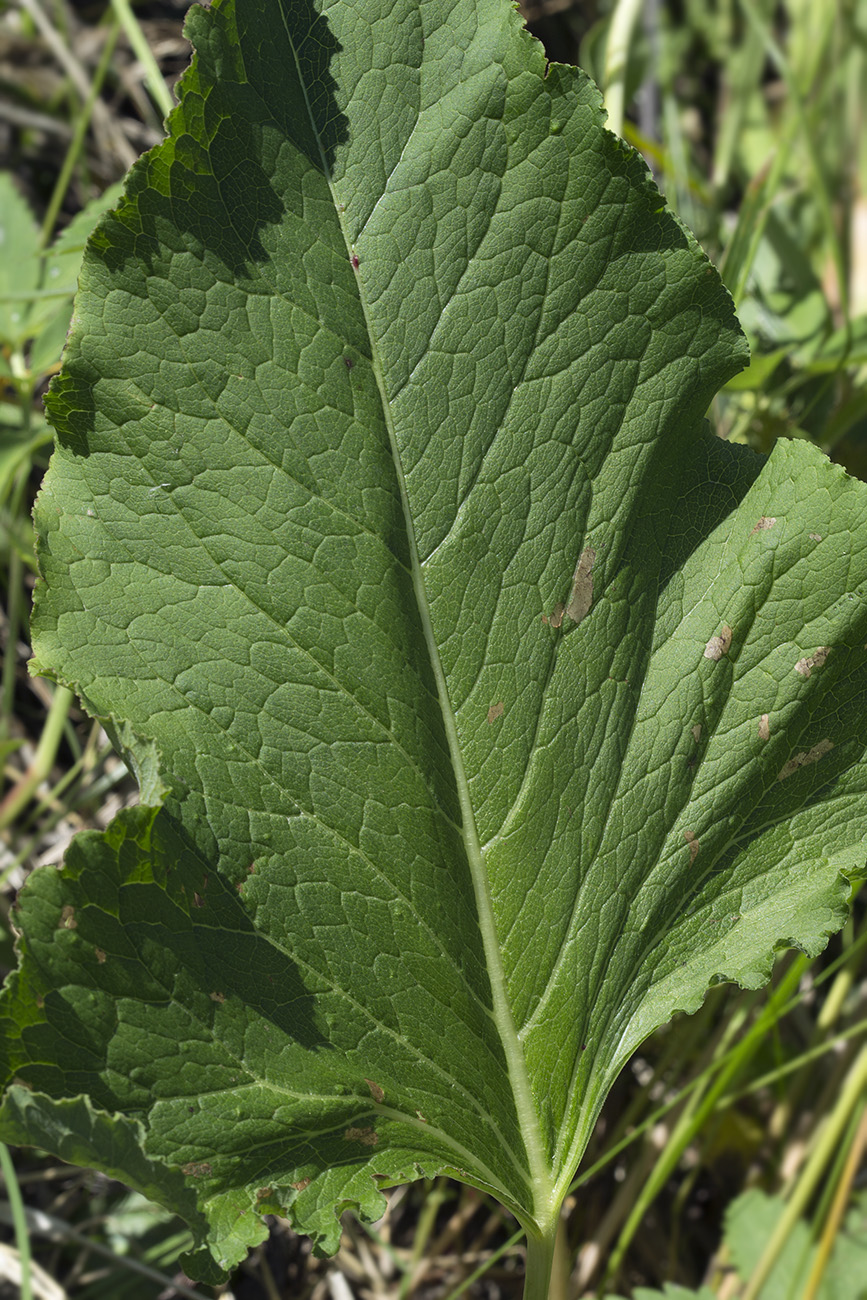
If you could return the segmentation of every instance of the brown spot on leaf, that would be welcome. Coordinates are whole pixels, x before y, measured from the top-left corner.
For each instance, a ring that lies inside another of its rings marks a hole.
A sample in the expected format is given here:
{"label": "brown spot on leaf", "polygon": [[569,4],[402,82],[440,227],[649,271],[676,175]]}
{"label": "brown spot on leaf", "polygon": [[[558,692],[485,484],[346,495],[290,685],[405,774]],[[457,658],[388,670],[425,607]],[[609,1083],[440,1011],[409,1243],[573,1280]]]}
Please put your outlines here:
{"label": "brown spot on leaf", "polygon": [[690,864],[694,862],[698,854],[700,848],[700,844],[694,832],[690,831],[684,831],[684,838],[688,844],[690,852]]}
{"label": "brown spot on leaf", "polygon": [[773,527],[777,521],[776,517],[768,517],[762,516],[755,525],[752,530],[752,533],[759,531],[767,530]]}
{"label": "brown spot on leaf", "polygon": [[579,624],[588,613],[592,605],[593,591],[592,571],[596,558],[596,550],[588,546],[580,555],[573,577],[571,593],[565,612],[575,624]]}
{"label": "brown spot on leaf", "polygon": [[384,1098],[384,1091],[381,1086],[370,1079],[366,1078],[364,1080],[367,1084],[374,1100],[378,1104],[383,1102]]}
{"label": "brown spot on leaf", "polygon": [[58,928],[64,928],[70,930],[76,929],[78,924],[75,918],[75,908],[70,905],[65,905],[62,909]]}
{"label": "brown spot on leaf", "polygon": [[816,650],[812,656],[803,658],[798,661],[795,666],[795,671],[804,677],[809,678],[814,667],[821,667],[825,662],[830,652],[830,647],[825,646]]}
{"label": "brown spot on leaf", "polygon": [[344,357],[343,359],[347,370],[351,370],[354,364],[351,357]]}
{"label": "brown spot on leaf", "polygon": [[193,903],[195,907],[200,908],[204,906],[204,900],[198,892],[194,892],[193,899]]}
{"label": "brown spot on leaf", "polygon": [[426,1118],[421,1112],[417,1110],[416,1113],[417,1116],[421,1122],[427,1124],[428,1122]]}
{"label": "brown spot on leaf", "polygon": [[817,533],[811,533],[808,535],[811,540],[822,541],[822,536]]}
{"label": "brown spot on leaf", "polygon": [[94,950],[97,960],[99,964],[103,964],[106,960],[106,955],[105,951],[95,946]]}
{"label": "brown spot on leaf", "polygon": [[206,1162],[191,1162],[181,1167],[181,1172],[187,1176],[196,1178],[209,1175],[212,1171],[212,1167],[210,1163]]}
{"label": "brown spot on leaf", "polygon": [[487,721],[489,725],[493,724],[497,719],[501,717],[504,711],[504,705],[502,702],[498,702],[490,707],[487,714]]}
{"label": "brown spot on leaf", "polygon": [[695,742],[698,743],[700,740],[702,732],[702,728],[701,724],[695,724],[692,728],[692,735]]}
{"label": "brown spot on leaf", "polygon": [[765,713],[761,715],[758,727],[758,738],[762,741],[767,741],[770,735],[769,714]]}
{"label": "brown spot on leaf", "polygon": [[273,1195],[273,1188],[269,1186],[257,1189],[256,1196],[257,1201],[261,1201]]}
{"label": "brown spot on leaf", "polygon": [[220,992],[212,992],[208,995],[212,1001],[222,1004],[226,1001],[225,995]]}
{"label": "brown spot on leaf", "polygon": [[558,602],[555,606],[554,610],[551,615],[549,621],[549,625],[555,628],[559,628],[562,625],[565,608],[563,604]]}
{"label": "brown spot on leaf", "polygon": [[834,748],[834,742],[827,738],[819,742],[809,750],[797,754],[785,764],[778,774],[778,780],[783,781],[801,768],[817,761]]}
{"label": "brown spot on leaf", "polygon": [[720,660],[730,649],[732,642],[732,629],[725,623],[718,635],[710,639],[706,645],[703,657],[716,661]]}
{"label": "brown spot on leaf", "polygon": [[293,1189],[299,1192],[303,1192],[310,1184],[311,1180],[308,1176],[308,1178],[303,1178],[296,1182],[289,1184]]}
{"label": "brown spot on leaf", "polygon": [[344,1136],[345,1140],[352,1141],[356,1141],[367,1146],[374,1146],[378,1144],[378,1135],[373,1128],[369,1127],[360,1128],[356,1127],[350,1127],[345,1131]]}

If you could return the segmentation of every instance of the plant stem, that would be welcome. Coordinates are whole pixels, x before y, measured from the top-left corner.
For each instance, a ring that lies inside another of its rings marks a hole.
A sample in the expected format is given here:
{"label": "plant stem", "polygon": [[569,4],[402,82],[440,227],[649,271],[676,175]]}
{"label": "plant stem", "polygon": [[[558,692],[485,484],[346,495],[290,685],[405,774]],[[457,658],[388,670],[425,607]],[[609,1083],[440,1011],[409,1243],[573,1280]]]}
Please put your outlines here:
{"label": "plant stem", "polygon": [[113,1248],[96,1240],[94,1233],[88,1236],[72,1227],[64,1221],[43,1211],[25,1206],[23,1210],[30,1236],[43,1235],[51,1239],[68,1241],[118,1266],[158,1284],[164,1290],[169,1283],[176,1294],[195,1300],[208,1300],[203,1292],[177,1279],[169,1278],[165,1273],[129,1255],[119,1256]]}
{"label": "plant stem", "polygon": [[88,91],[87,97],[76,117],[74,131],[44,216],[40,234],[42,249],[48,248],[61,207],[85,142],[94,109],[110,64],[120,29],[116,20],[107,35],[99,63]]}
{"label": "plant stem", "polygon": [[608,117],[608,128],[617,135],[622,135],[626,104],[625,99],[629,55],[634,29],[641,13],[642,0],[618,0],[610,24],[607,42],[604,76],[604,96]]}
{"label": "plant stem", "polygon": [[469,1274],[463,1279],[459,1285],[446,1296],[444,1300],[456,1300],[468,1290],[474,1283],[485,1275],[494,1263],[516,1246],[524,1235],[523,1227],[517,1231]]}
{"label": "plant stem", "polygon": [[678,1119],[643,1190],[635,1202],[609,1259],[605,1277],[606,1282],[611,1282],[616,1276],[628,1248],[647,1209],[676,1168],[685,1150],[715,1110],[720,1098],[766,1039],[769,1025],[777,1023],[781,1006],[785,1006],[796,989],[808,964],[808,958],[801,956],[792,963],[758,1017],[709,1086],[691,1096],[684,1111]]}
{"label": "plant stem", "polygon": [[551,1276],[549,1286],[549,1300],[569,1300],[569,1281],[571,1270],[571,1260],[568,1244],[567,1219],[565,1211],[561,1209],[558,1218],[554,1246]]}
{"label": "plant stem", "polygon": [[854,1140],[851,1144],[843,1173],[839,1181],[801,1300],[813,1300],[817,1294],[835,1243],[867,1143],[867,1109],[862,1101],[860,1118]]}
{"label": "plant stem", "polygon": [[21,1300],[32,1300],[29,1232],[21,1193],[15,1169],[9,1149],[4,1143],[0,1143],[0,1167],[5,1182],[10,1211],[12,1216],[21,1270]]}
{"label": "plant stem", "polygon": [[0,829],[7,827],[27,804],[40,784],[48,775],[54,763],[68,714],[74,697],[67,687],[58,686],[55,691],[53,701],[45,722],[33,762],[16,786],[6,796],[0,804]]}
{"label": "plant stem", "polygon": [[152,51],[128,0],[111,0],[111,7],[145,73],[145,81],[151,96],[165,119],[175,107],[171,92],[166,84]]}
{"label": "plant stem", "polygon": [[769,1239],[761,1257],[743,1293],[742,1300],[756,1300],[781,1252],[789,1235],[804,1209],[829,1161],[854,1109],[858,1104],[867,1086],[867,1046],[861,1050],[849,1073],[838,1102],[815,1146],[795,1190]]}
{"label": "plant stem", "polygon": [[[43,11],[38,0],[19,0],[20,7],[28,14],[54,57],[65,72],[83,103],[88,100],[90,93],[90,79],[85,69]],[[118,121],[112,116],[107,105],[98,100],[93,105],[92,114],[95,128],[99,128],[104,138],[111,143],[111,147],[122,165],[127,168],[135,161],[136,153],[125,136]]]}
{"label": "plant stem", "polygon": [[549,1294],[559,1220],[559,1215],[550,1226],[550,1230],[543,1236],[527,1231],[526,1247],[527,1253],[526,1273],[523,1300],[555,1300]]}

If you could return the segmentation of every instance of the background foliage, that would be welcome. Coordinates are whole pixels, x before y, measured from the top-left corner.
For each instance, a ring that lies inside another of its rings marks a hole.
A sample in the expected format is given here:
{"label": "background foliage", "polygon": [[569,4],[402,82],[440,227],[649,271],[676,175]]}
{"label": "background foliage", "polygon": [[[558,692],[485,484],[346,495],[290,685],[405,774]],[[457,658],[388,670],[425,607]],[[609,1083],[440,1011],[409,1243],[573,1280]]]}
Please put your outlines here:
{"label": "background foliage", "polygon": [[[753,347],[753,364],[718,396],[710,415],[718,434],[766,450],[780,436],[811,439],[852,472],[867,477],[867,138],[865,132],[867,5],[863,0],[816,5],[806,0],[702,0],[634,5],[545,0],[523,8],[551,58],[580,63],[603,85],[611,111],[627,105],[624,135],[642,149],[664,193],[721,268]],[[847,1297],[866,1272],[867,1204],[853,1189],[865,1142],[863,908],[818,962],[784,956],[771,989],[758,994],[719,987],[696,1016],[660,1031],[645,1045],[613,1091],[568,1208],[568,1294],[633,1293],[670,1281],[718,1295]],[[2,960],[11,965],[10,903],[28,870],[58,859],[75,829],[106,823],[133,788],[103,734],[78,714],[67,693],[27,677],[27,615],[34,568],[29,507],[49,453],[40,397],[58,362],[85,231],[135,155],[158,140],[170,84],[188,58],[180,28],[184,4],[72,5],[60,0],[21,0],[0,14],[0,153],[9,162],[0,182],[0,214],[5,241],[0,269],[0,535],[5,561],[0,751],[4,759]],[[431,1295],[520,1293],[521,1242],[504,1213],[473,1191],[440,1182],[393,1192],[387,1217],[371,1234],[348,1222],[338,1258],[318,1263],[282,1223],[229,1286],[239,1296]],[[33,1295],[186,1295],[175,1262],[188,1243],[177,1224],[116,1185],[20,1151],[4,1159],[6,1246],[0,1254],[0,1286],[18,1294],[13,1278],[29,1255]]]}

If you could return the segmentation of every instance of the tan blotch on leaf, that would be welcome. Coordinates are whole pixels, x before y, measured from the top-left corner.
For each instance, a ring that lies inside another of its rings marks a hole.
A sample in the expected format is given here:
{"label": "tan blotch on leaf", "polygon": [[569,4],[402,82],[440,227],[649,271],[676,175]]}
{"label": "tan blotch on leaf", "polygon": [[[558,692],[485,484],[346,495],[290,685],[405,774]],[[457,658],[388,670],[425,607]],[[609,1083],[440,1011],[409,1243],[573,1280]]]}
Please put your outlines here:
{"label": "tan blotch on leaf", "polygon": [[714,661],[720,660],[730,649],[732,642],[732,629],[725,623],[718,635],[710,639],[706,645],[704,652],[704,657]]}
{"label": "tan blotch on leaf", "polygon": [[368,1127],[363,1128],[351,1127],[346,1130],[344,1134],[345,1140],[359,1142],[364,1145],[369,1146],[373,1146],[377,1145],[379,1139],[377,1134],[372,1128]]}
{"label": "tan blotch on leaf", "polygon": [[803,658],[798,661],[795,666],[795,671],[804,677],[809,678],[813,668],[821,667],[825,662],[830,652],[830,647],[825,646],[816,650],[812,656]]}
{"label": "tan blotch on leaf", "polygon": [[690,831],[684,831],[684,839],[688,842],[690,853],[690,863],[694,862],[700,849],[700,844],[694,832]]}
{"label": "tan blotch on leaf", "polygon": [[573,576],[572,587],[569,601],[566,607],[565,613],[575,624],[579,624],[584,618],[591,608],[593,596],[593,588],[592,571],[596,558],[595,548],[587,547],[581,554]]}
{"label": "tan blotch on leaf", "polygon": [[778,774],[778,780],[783,781],[801,768],[817,761],[834,748],[834,742],[826,738],[819,742],[809,750],[797,754],[785,764]]}

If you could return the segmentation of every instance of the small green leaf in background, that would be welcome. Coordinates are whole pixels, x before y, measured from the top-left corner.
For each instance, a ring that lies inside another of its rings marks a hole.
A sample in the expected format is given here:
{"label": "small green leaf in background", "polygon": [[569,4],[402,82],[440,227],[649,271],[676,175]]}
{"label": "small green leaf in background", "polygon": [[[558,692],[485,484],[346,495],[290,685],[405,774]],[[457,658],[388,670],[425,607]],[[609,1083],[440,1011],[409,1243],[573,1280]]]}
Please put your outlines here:
{"label": "small green leaf in background", "polygon": [[284,1213],[324,1251],[336,1250],[343,1209],[377,1218],[385,1185],[446,1172],[496,1196],[528,1230],[528,1295],[544,1294],[559,1211],[606,1095],[631,1052],[676,1011],[694,1011],[716,981],[759,987],[782,947],[817,953],[841,923],[864,865],[867,824],[867,491],[806,443],[781,443],[768,461],[711,437],[703,418],[714,393],[746,364],[745,343],[716,272],[661,199],[638,156],[604,129],[598,91],[579,70],[548,63],[507,0],[361,0],[328,4],[218,0],[187,19],[197,52],[165,142],[133,167],[120,207],[101,221],[87,249],[65,368],[49,396],[59,446],[37,507],[41,579],[33,625],[36,668],[74,689],[145,781],[143,806],[73,843],[62,871],[37,871],[20,895],[21,965],[3,994],[1,1138],[107,1159],[91,1134],[116,1124],[121,1155],[112,1167],[161,1203],[185,1209],[201,1250],[189,1267],[201,1278],[230,1267],[265,1234],[262,1214]]}
{"label": "small green leaf in background", "polygon": [[[742,1194],[729,1206],[726,1215],[725,1240],[730,1249],[732,1262],[742,1280],[747,1282],[759,1263],[767,1244],[786,1208],[785,1201],[754,1188]],[[862,1300],[867,1290],[867,1197],[863,1190],[858,1193],[841,1232],[836,1236],[832,1253],[816,1293],[816,1300]],[[801,1294],[811,1269],[817,1248],[808,1224],[801,1219],[795,1226],[759,1294],[759,1300],[788,1300],[789,1296]]]}
{"label": "small green leaf in background", "polygon": [[[9,173],[0,172],[0,249],[0,338],[4,345],[19,346],[38,331],[39,313],[35,313],[32,294],[39,289],[39,257],[40,249],[38,228],[27,204],[20,194]],[[47,310],[56,309],[56,304]]]}
{"label": "small green leaf in background", "polygon": [[[28,205],[21,195],[10,173],[0,171],[0,354],[0,375],[19,382],[32,376],[31,388],[39,376],[56,367],[65,341],[85,243],[98,218],[119,200],[123,185],[112,186],[78,213],[48,251],[42,248],[38,227]],[[29,348],[29,357],[24,357],[25,345]]]}

